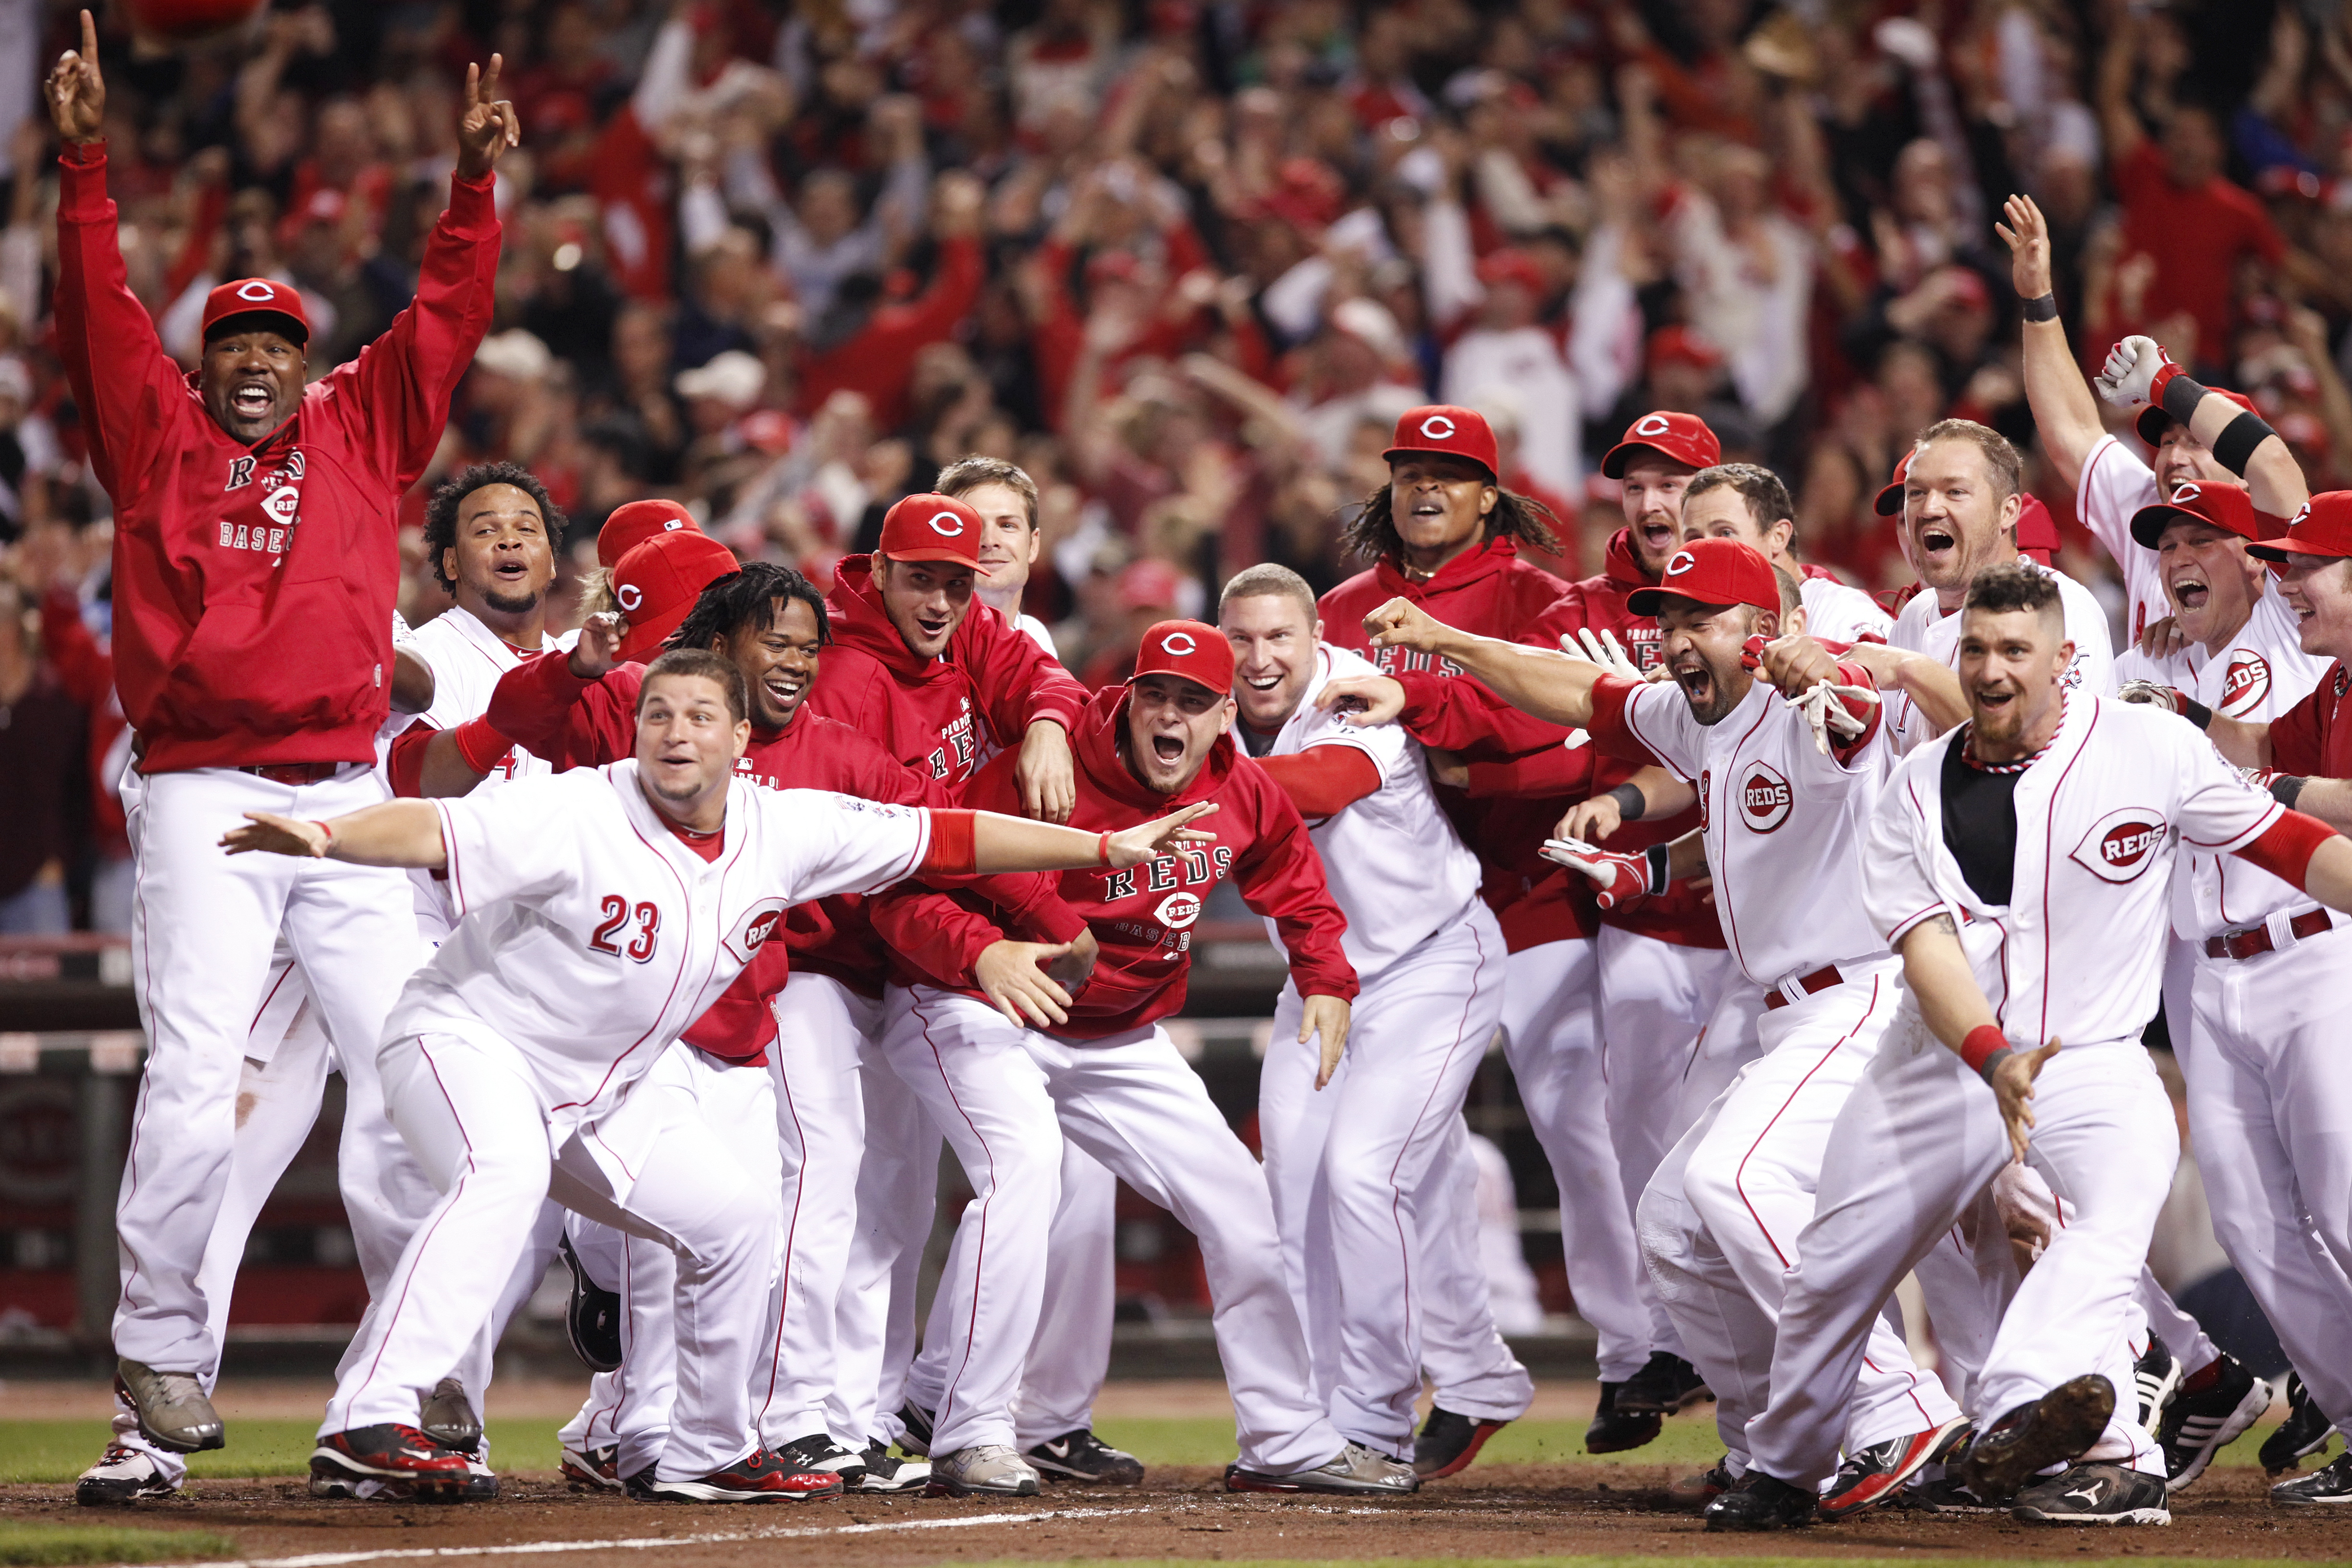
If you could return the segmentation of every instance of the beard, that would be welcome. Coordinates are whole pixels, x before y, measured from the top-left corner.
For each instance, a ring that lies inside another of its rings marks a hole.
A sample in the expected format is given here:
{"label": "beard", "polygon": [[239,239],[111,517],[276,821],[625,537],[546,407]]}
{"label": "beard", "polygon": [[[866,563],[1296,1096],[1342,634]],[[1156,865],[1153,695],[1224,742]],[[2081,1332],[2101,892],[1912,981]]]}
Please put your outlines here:
{"label": "beard", "polygon": [[539,605],[541,595],[536,591],[517,595],[503,595],[492,589],[484,589],[482,595],[484,603],[494,611],[506,615],[520,615],[529,613]]}

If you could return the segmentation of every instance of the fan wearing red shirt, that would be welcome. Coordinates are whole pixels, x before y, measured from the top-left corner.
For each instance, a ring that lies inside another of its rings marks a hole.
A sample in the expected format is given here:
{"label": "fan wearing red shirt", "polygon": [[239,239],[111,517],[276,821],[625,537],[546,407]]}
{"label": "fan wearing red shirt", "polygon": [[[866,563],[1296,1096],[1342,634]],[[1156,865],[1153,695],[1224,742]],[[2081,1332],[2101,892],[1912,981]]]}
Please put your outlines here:
{"label": "fan wearing red shirt", "polygon": [[[953,1144],[977,1194],[959,1228],[939,1288],[950,1305],[932,1317],[952,1342],[927,1348],[950,1369],[932,1425],[935,1489],[1010,1490],[1027,1468],[1013,1447],[1013,1399],[1036,1330],[1064,1138],[1077,1143],[1201,1238],[1222,1361],[1235,1406],[1241,1460],[1225,1474],[1228,1489],[1392,1496],[1416,1489],[1412,1468],[1342,1439],[1326,1413],[1284,1274],[1270,1192],[1262,1173],[1160,1024],[1183,1003],[1194,924],[1213,886],[1230,878],[1250,909],[1273,921],[1303,1002],[1298,1040],[1318,1039],[1327,1067],[1338,1063],[1358,982],[1340,945],[1345,924],[1305,825],[1286,794],[1232,742],[1234,653],[1220,631],[1194,621],[1163,621],[1149,630],[1129,684],[1097,694],[1080,724],[1075,826],[1100,831],[1179,805],[1213,802],[1213,843],[1126,871],[1065,873],[1058,889],[1100,939],[1102,955],[1062,1021],[1024,1028],[937,973],[893,998],[883,1049]],[[876,922],[913,967],[928,970],[926,931],[887,898],[877,900]],[[1014,773],[1002,758],[979,775],[967,797],[973,804],[1018,801]]]}

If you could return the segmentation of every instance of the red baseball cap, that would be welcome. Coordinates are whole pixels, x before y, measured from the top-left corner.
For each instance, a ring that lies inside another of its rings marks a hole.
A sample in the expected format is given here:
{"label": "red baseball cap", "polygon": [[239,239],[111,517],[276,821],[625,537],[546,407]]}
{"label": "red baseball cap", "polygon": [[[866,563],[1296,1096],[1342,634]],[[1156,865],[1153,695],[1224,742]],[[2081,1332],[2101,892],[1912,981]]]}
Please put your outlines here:
{"label": "red baseball cap", "polygon": [[1496,442],[1488,421],[1475,410],[1455,405],[1423,405],[1408,410],[1397,421],[1391,446],[1381,454],[1392,464],[1399,457],[1417,455],[1445,455],[1465,458],[1482,465],[1491,477],[1499,478],[1499,457]]}
{"label": "red baseball cap", "polygon": [[1174,607],[1181,592],[1182,575],[1176,567],[1163,560],[1146,556],[1131,563],[1119,573],[1115,584],[1115,596],[1121,610]]}
{"label": "red baseball cap", "polygon": [[2050,565],[2062,542],[2054,518],[2046,504],[2031,493],[2021,497],[2021,510],[2015,530],[2017,548],[2044,565]]}
{"label": "red baseball cap", "polygon": [[598,563],[609,572],[637,545],[663,533],[681,531],[699,532],[698,525],[687,508],[673,500],[655,499],[628,502],[615,509],[607,518],[597,538]]}
{"label": "red baseball cap", "polygon": [[1686,543],[1669,559],[1658,585],[1637,589],[1627,595],[1626,609],[1638,616],[1655,616],[1666,597],[1678,597],[1710,605],[1748,605],[1777,615],[1781,606],[1780,581],[1763,554],[1740,541],[1726,538],[1706,538]]}
{"label": "red baseball cap", "polygon": [[1129,683],[1153,674],[1174,674],[1224,696],[1230,693],[1236,664],[1231,643],[1222,631],[1194,620],[1172,619],[1156,623],[1144,635]]}
{"label": "red baseball cap", "polygon": [[[2175,422],[2160,405],[2151,404],[2140,410],[2135,420],[2135,430],[2140,439],[2152,449],[2159,444],[2167,427]],[[2251,413],[2259,412],[2252,399],[2244,394],[2218,387],[2209,387],[2208,391],[2219,394]]]}
{"label": "red baseball cap", "polygon": [[290,285],[257,277],[224,283],[208,292],[201,320],[200,340],[208,342],[216,335],[216,326],[245,315],[271,319],[251,322],[252,328],[278,331],[298,343],[307,344],[311,328],[299,290]]}
{"label": "red baseball cap", "polygon": [[1723,352],[1705,334],[1685,325],[1674,324],[1660,329],[1650,335],[1645,347],[1645,362],[1652,370],[1667,363],[1679,363],[1707,371],[1718,369],[1724,363]]}
{"label": "red baseball cap", "polygon": [[1517,283],[1538,297],[1545,293],[1545,280],[1540,268],[1532,257],[1517,248],[1506,247],[1490,253],[1477,262],[1475,270],[1479,282],[1490,286],[1508,282]]}
{"label": "red baseball cap", "polygon": [[1892,516],[1902,511],[1907,470],[1916,448],[1905,450],[1895,466],[1890,482],[1878,491],[1874,502],[1874,510],[1881,516]]}
{"label": "red baseball cap", "polygon": [[684,621],[702,590],[711,583],[740,569],[735,555],[725,545],[696,530],[657,533],[625,554],[612,571],[612,588],[627,626],[619,655],[624,661],[648,661],[659,652],[664,640]]}
{"label": "red baseball cap", "polygon": [[2334,490],[2312,496],[2296,513],[2284,535],[2269,542],[2248,544],[2248,554],[2274,563],[2284,563],[2290,554],[2334,558],[2352,558],[2352,491]]}
{"label": "red baseball cap", "polygon": [[1696,470],[1714,466],[1721,461],[1721,442],[1698,416],[1660,409],[1639,417],[1628,428],[1622,441],[1603,455],[1600,469],[1609,479],[1622,479],[1624,468],[1636,454],[1647,451]]}
{"label": "red baseball cap", "polygon": [[975,510],[963,501],[936,493],[926,492],[904,497],[888,510],[882,526],[877,553],[891,560],[908,562],[933,561],[960,563],[980,571],[979,555],[985,524]]}
{"label": "red baseball cap", "polygon": [[2252,542],[2262,536],[2249,491],[2242,487],[2217,482],[2189,482],[2179,485],[2169,501],[2160,501],[2139,509],[2130,519],[2130,531],[2137,543],[2154,550],[2168,524],[2179,518],[2202,522]]}

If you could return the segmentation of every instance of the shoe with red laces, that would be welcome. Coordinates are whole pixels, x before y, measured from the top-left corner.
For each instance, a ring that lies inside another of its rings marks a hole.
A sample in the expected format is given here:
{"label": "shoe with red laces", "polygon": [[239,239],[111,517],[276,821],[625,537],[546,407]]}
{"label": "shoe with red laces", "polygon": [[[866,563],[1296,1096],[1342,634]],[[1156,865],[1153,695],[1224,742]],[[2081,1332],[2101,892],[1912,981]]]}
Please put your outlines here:
{"label": "shoe with red laces", "polygon": [[359,1482],[371,1480],[408,1485],[418,1498],[461,1501],[467,1495],[471,1479],[467,1457],[441,1447],[415,1426],[389,1424],[347,1430],[320,1438],[310,1461],[312,1477],[330,1482]]}
{"label": "shoe with red laces", "polygon": [[646,1478],[646,1491],[653,1496],[671,1500],[730,1503],[795,1501],[840,1498],[845,1489],[839,1474],[795,1468],[766,1449],[759,1449],[720,1470],[693,1480],[673,1481],[662,1479],[656,1475]]}

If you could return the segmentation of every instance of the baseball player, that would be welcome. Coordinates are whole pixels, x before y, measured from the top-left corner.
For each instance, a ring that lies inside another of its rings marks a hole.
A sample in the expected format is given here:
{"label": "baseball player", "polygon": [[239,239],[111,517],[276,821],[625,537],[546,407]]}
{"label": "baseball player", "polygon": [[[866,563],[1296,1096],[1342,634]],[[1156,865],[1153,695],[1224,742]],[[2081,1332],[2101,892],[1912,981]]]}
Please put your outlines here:
{"label": "baseball player", "polygon": [[330,1404],[313,1468],[447,1490],[462,1486],[464,1464],[401,1419],[479,1329],[544,1196],[667,1239],[677,1256],[678,1398],[651,1491],[693,1500],[745,1501],[839,1495],[837,1477],[792,1470],[756,1445],[749,1387],[777,1218],[774,1196],[726,1153],[692,1107],[641,1105],[632,1093],[657,1056],[725,992],[795,901],[880,888],[917,871],[954,874],[1139,865],[1210,839],[1183,825],[1206,810],[1191,806],[1139,827],[1087,833],[1003,816],[878,805],[820,792],[764,790],[732,775],[751,732],[741,672],[714,651],[676,649],[647,668],[639,694],[636,756],[605,769],[574,771],[451,802],[394,802],[317,823],[262,812],[222,840],[227,849],[446,870],[460,922],[408,986],[386,1026],[382,1068],[394,1117],[446,1194],[401,1258],[389,1310],[372,1323]]}
{"label": "baseball player", "polygon": [[[1565,1260],[1580,1312],[1596,1327],[1602,1393],[1586,1445],[1594,1453],[1630,1448],[1655,1439],[1660,1418],[1615,1413],[1616,1392],[1651,1362],[1653,1341],[1643,1274],[1612,1143],[1599,1035],[1598,920],[1584,879],[1542,863],[1538,853],[1565,808],[1591,786],[1591,752],[1564,745],[1568,733],[1479,703],[1442,725],[1408,716],[1406,729],[1441,752],[1432,757],[1441,805],[1462,839],[1481,859],[1483,895],[1501,925],[1507,952],[1504,1024],[1508,1058],[1532,1125],[1553,1167],[1559,1194]],[[1550,647],[1576,625],[1559,615],[1564,584],[1517,553],[1522,544],[1544,546],[1549,532],[1534,503],[1500,489],[1493,430],[1476,411],[1433,405],[1401,416],[1390,452],[1391,483],[1359,513],[1349,542],[1373,564],[1325,595],[1319,606],[1327,637],[1417,687],[1450,687],[1460,672],[1402,649],[1372,649],[1361,636],[1362,616],[1393,597],[1407,596],[1451,624]],[[1467,1462],[1481,1426],[1438,1399],[1415,1447],[1416,1464]]]}
{"label": "baseball player", "polygon": [[261,278],[226,282],[206,298],[200,369],[187,377],[163,351],[147,310],[129,289],[106,185],[105,89],[87,12],[80,49],[61,56],[46,86],[61,142],[57,340],[99,479],[115,501],[115,670],[121,708],[142,742],[138,803],[128,823],[138,875],[132,971],[150,1047],[117,1213],[123,1292],[114,1328],[121,1394],[150,1444],[182,1453],[222,1446],[226,1434],[205,1389],[219,1351],[196,1280],[230,1169],[243,1052],[278,937],[284,932],[341,1061],[351,1093],[339,1172],[362,1264],[377,1285],[431,1192],[406,1173],[375,1089],[372,1046],[394,995],[415,937],[397,877],[370,868],[223,860],[210,847],[218,821],[247,809],[334,814],[382,799],[373,742],[387,715],[398,499],[433,454],[452,391],[489,318],[499,231],[490,199],[493,162],[519,133],[511,106],[496,100],[498,69],[469,71],[451,203],[427,240],[415,302],[357,358],[304,389],[308,324],[294,289]]}
{"label": "baseball player", "polygon": [[[1274,921],[1301,995],[1297,1043],[1318,1040],[1326,1068],[1338,1066],[1357,982],[1339,942],[1345,921],[1328,896],[1319,857],[1289,798],[1229,740],[1234,658],[1224,637],[1202,623],[1169,620],[1148,629],[1128,685],[1097,693],[1079,723],[1076,826],[1103,828],[1174,803],[1216,802],[1221,808],[1214,849],[1164,857],[1134,871],[1062,876],[1061,895],[1086,915],[1103,955],[1063,1018],[1035,1028],[1016,1026],[970,991],[924,983],[894,995],[883,1048],[954,1145],[977,1194],[959,1226],[939,1289],[953,1304],[932,1321],[950,1331],[951,1378],[933,1420],[934,1490],[1006,1491],[1024,1485],[1010,1407],[1039,1308],[1046,1230],[1055,1203],[1060,1139],[1073,1139],[1201,1237],[1223,1363],[1235,1405],[1241,1459],[1225,1472],[1228,1489],[1397,1496],[1418,1486],[1412,1468],[1342,1438],[1317,1394],[1304,1335],[1283,1278],[1281,1247],[1266,1180],[1158,1023],[1181,1005],[1193,926],[1209,891],[1229,877],[1250,908]],[[876,922],[914,972],[932,973],[927,933],[894,896],[877,900]],[[974,779],[971,802],[1018,800],[1013,759],[1000,758]]]}
{"label": "baseball player", "polygon": [[979,564],[985,576],[974,592],[1016,630],[1034,640],[1047,655],[1057,655],[1050,630],[1043,621],[1023,612],[1024,593],[1042,547],[1039,491],[1034,480],[1018,466],[1000,458],[978,456],[963,458],[941,470],[934,489],[971,506],[982,519],[984,528]]}
{"label": "baseball player", "polygon": [[1837,579],[1831,572],[1794,558],[1794,503],[1784,483],[1771,470],[1750,464],[1719,464],[1696,473],[1684,492],[1680,528],[1685,542],[1709,537],[1735,538],[1762,554],[1770,563],[1795,572],[1801,579],[1804,633],[1819,639],[1843,644],[1885,640],[1893,619],[1869,595]]}
{"label": "baseball player", "polygon": [[[1479,894],[1480,868],[1439,808],[1417,744],[1396,724],[1355,728],[1313,701],[1334,676],[1374,673],[1369,660],[1324,642],[1311,588],[1289,569],[1267,563],[1236,574],[1221,595],[1219,626],[1233,647],[1239,739],[1305,816],[1347,928],[1342,945],[1361,985],[1348,1057],[1333,1068],[1297,1039],[1305,1004],[1294,986],[1278,999],[1259,1093],[1260,1132],[1287,1280],[1313,1355],[1316,1384],[1342,1437],[1377,1452],[1412,1457],[1422,1474],[1465,1466],[1488,1435],[1526,1412],[1533,1384],[1487,1320],[1465,1334],[1486,1362],[1440,1383],[1434,1405],[1471,1425],[1466,1450],[1444,1443],[1433,1468],[1414,1447],[1414,1408],[1426,1363],[1421,1299],[1429,1292],[1420,1194],[1453,1175],[1446,1158],[1467,1158],[1459,1109],[1501,1015],[1507,944]],[[1457,1206],[1432,1204],[1428,1219],[1465,1217]],[[1454,1310],[1484,1316],[1485,1289]]]}
{"label": "baseball player", "polygon": [[[1902,1009],[1833,1128],[1816,1205],[1786,1286],[1767,1410],[1748,1429],[1753,1465],[1737,1488],[1709,1506],[1710,1528],[1762,1529],[1804,1521],[1835,1461],[1842,1415],[1878,1303],[2011,1156],[2029,1157],[2068,1205],[2071,1220],[2028,1274],[2003,1320],[1974,1391],[1979,1431],[1958,1471],[1975,1495],[2032,1522],[2166,1523],[2164,1462],[2130,1401],[2132,1294],[2178,1153],[2170,1106],[2137,1038],[2155,1005],[2172,865],[2183,847],[2233,853],[2334,903],[2352,902],[2352,847],[2241,779],[2188,727],[2074,686],[2060,584],[2021,562],[1982,571],[1969,587],[1958,667],[1970,720],[1905,760],[1873,816],[1864,870],[1870,919],[1905,960]],[[2053,1464],[2067,1468],[2021,1493],[2019,1488]]]}

